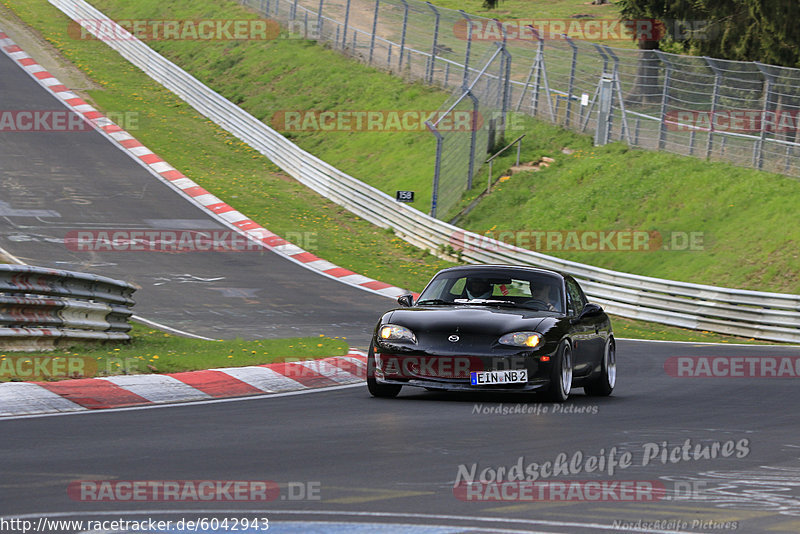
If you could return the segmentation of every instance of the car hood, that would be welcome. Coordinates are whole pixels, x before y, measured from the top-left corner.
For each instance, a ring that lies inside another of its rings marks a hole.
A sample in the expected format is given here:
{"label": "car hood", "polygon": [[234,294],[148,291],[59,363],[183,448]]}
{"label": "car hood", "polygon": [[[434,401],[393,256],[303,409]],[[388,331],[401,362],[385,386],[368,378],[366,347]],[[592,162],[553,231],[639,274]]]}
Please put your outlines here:
{"label": "car hood", "polygon": [[515,331],[535,331],[539,324],[547,317],[553,317],[553,313],[513,308],[502,308],[486,306],[476,306],[462,305],[460,306],[440,306],[405,308],[394,310],[386,320],[390,323],[408,327],[417,334],[424,333],[445,332],[449,334],[455,333],[481,336],[486,335],[496,336]]}

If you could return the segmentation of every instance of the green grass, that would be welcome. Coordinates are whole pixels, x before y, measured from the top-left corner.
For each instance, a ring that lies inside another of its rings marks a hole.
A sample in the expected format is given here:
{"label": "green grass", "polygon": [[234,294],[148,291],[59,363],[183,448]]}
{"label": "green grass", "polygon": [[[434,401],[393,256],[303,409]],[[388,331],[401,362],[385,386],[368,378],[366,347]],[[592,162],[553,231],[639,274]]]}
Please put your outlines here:
{"label": "green grass", "polygon": [[[15,363],[10,365],[4,361],[40,357],[56,360],[82,359],[88,358],[90,362],[79,362],[83,370],[82,374],[73,378],[127,374],[168,373],[226,367],[235,367],[345,355],[349,347],[345,338],[331,338],[325,337],[280,339],[208,341],[181,337],[155,330],[139,324],[134,324],[131,341],[123,344],[103,345],[77,345],[66,349],[44,352],[8,352],[0,355],[0,381],[19,380],[25,381],[31,379],[8,371],[16,369],[27,373],[31,366]],[[43,379],[71,378],[66,376],[58,377],[47,376]]]}
{"label": "green grass", "polygon": [[[71,39],[67,34],[67,20],[44,0],[24,0],[6,4],[104,88],[87,94],[101,110],[136,112],[140,121],[133,134],[198,183],[280,236],[308,232],[314,243],[298,242],[323,258],[363,274],[418,291],[435,271],[450,264],[408,245],[386,231],[377,229],[286,177],[270,162],[196,113],[100,42]],[[643,220],[647,228],[668,229],[667,223],[688,230],[676,215],[699,215],[678,210],[691,194],[698,198],[695,204],[714,206],[722,201],[718,191],[739,184],[730,194],[738,205],[764,211],[800,199],[797,183],[781,177],[669,155],[627,151],[613,145],[590,154],[591,139],[539,122],[529,123],[522,160],[552,154],[558,161],[552,168],[528,178],[519,175],[506,182],[486,202],[496,228],[528,227],[532,220],[543,229],[569,229],[580,223],[605,224]],[[156,42],[154,46],[218,90],[258,116],[267,118],[280,109],[397,109],[401,107],[432,109],[443,102],[446,94],[417,85],[411,85],[345,59],[338,54],[304,41],[286,40],[241,44],[226,42]],[[361,179],[391,193],[395,187],[415,189],[424,200],[430,195],[430,158],[433,146],[428,133],[381,134],[312,132],[294,136],[298,144]],[[145,0],[113,9],[111,2],[97,2],[99,8],[130,19],[148,12],[148,18],[242,18],[248,14],[231,2],[208,1],[161,3]],[[716,279],[672,254],[643,266],[650,270],[672,268],[680,279],[772,288],[738,272],[744,243],[716,257],[729,271]],[[628,270],[650,254],[602,254],[596,258],[599,265]],[[672,166],[681,166],[681,174],[710,173],[706,182],[716,186],[711,193],[693,188],[685,176],[671,176]],[[536,194],[536,204],[550,208],[545,217],[530,218],[532,192],[545,187],[549,196]],[[655,193],[666,203],[650,216],[637,204]],[[468,219],[470,229],[484,230],[486,209],[482,205]],[[758,206],[751,202],[752,194],[741,186],[751,178],[760,184]],[[564,157],[558,151],[565,145],[583,151],[580,157]],[[775,270],[796,274],[796,263],[777,263]],[[628,171],[628,157],[647,172],[640,175]],[[762,242],[743,233],[748,248]],[[779,218],[772,230],[792,228]],[[514,156],[499,159],[498,174]],[[688,186],[677,195],[674,180]],[[662,336],[661,331],[648,333],[642,324],[642,335]],[[609,190],[599,191],[594,183],[603,183]],[[603,196],[582,195],[582,188]],[[617,185],[622,180],[633,192]],[[425,200],[416,205],[426,212]]]}

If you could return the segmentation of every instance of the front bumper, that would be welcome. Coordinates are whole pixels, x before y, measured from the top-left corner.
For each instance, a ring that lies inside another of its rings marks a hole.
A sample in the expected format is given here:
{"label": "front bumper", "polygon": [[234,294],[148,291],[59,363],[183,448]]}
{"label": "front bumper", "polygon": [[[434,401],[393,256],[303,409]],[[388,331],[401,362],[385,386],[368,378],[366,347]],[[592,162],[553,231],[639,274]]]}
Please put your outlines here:
{"label": "front bumper", "polygon": [[[368,370],[378,383],[418,387],[429,389],[455,391],[533,391],[549,385],[554,354],[542,351],[509,351],[479,355],[443,354],[433,354],[429,352],[406,352],[401,354],[382,352],[375,350],[374,368]],[[474,371],[497,371],[512,369],[526,369],[528,373],[528,382],[518,383],[483,385],[471,385],[470,380],[470,373]],[[548,361],[541,361],[544,355]]]}

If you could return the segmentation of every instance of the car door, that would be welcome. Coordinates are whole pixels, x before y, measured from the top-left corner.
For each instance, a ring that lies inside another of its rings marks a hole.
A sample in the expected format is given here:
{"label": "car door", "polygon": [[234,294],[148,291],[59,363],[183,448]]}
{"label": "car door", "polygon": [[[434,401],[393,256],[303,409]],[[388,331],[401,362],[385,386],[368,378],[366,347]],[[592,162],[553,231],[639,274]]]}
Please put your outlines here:
{"label": "car door", "polygon": [[570,278],[565,278],[568,314],[571,318],[573,347],[573,372],[575,376],[584,376],[590,373],[597,359],[597,347],[599,334],[598,317],[580,317],[587,303],[587,299],[576,282]]}

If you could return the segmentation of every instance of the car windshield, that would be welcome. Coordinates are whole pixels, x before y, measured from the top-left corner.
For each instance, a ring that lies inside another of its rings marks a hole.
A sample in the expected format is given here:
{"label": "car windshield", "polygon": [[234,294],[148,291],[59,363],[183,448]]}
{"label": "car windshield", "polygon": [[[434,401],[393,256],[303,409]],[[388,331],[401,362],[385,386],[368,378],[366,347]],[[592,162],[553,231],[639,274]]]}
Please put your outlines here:
{"label": "car windshield", "polygon": [[543,273],[519,271],[490,271],[484,270],[466,271],[457,271],[441,273],[432,280],[422,293],[417,301],[417,305],[474,305],[507,306],[563,313],[563,292],[560,277]]}

